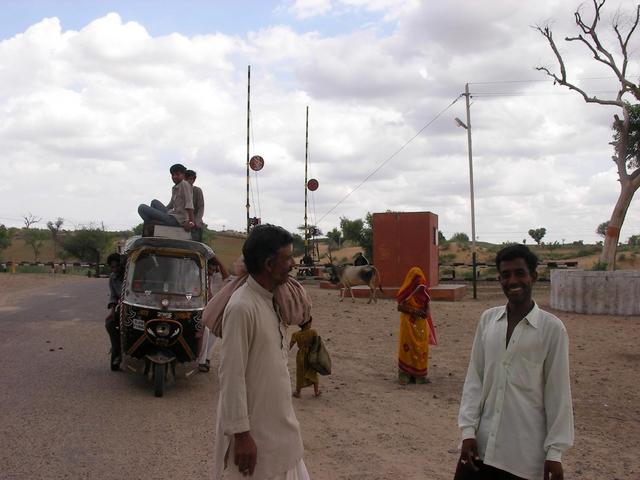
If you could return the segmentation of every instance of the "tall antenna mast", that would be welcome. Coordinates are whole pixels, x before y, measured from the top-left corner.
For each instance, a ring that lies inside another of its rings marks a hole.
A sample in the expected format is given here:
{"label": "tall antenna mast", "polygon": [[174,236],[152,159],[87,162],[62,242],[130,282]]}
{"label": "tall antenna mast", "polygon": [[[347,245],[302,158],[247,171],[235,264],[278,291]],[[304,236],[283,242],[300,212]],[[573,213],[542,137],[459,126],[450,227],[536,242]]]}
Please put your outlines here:
{"label": "tall antenna mast", "polygon": [[308,240],[309,236],[308,229],[308,218],[307,214],[308,200],[308,188],[307,184],[308,180],[308,129],[309,107],[307,105],[306,110],[306,125],[305,148],[305,172],[304,189],[305,193],[304,198],[305,200],[304,222],[304,237],[305,257],[309,256],[308,255]]}
{"label": "tall antenna mast", "polygon": [[248,67],[247,107],[247,144],[246,167],[246,226],[247,234],[249,234],[250,228],[250,201],[249,197],[250,191],[250,163],[249,165],[250,159],[250,64]]}

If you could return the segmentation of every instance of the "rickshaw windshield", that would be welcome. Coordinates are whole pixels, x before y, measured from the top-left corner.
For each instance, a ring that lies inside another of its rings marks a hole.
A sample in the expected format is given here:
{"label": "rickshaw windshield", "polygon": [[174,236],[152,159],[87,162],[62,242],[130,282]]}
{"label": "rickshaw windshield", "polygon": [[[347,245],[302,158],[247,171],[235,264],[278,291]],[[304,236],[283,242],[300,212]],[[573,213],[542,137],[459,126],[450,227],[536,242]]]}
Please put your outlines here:
{"label": "rickshaw windshield", "polygon": [[175,257],[153,254],[141,254],[135,263],[132,279],[132,290],[136,292],[145,292],[171,294],[180,294],[197,296],[201,295],[201,270],[195,258],[187,256],[183,257]]}

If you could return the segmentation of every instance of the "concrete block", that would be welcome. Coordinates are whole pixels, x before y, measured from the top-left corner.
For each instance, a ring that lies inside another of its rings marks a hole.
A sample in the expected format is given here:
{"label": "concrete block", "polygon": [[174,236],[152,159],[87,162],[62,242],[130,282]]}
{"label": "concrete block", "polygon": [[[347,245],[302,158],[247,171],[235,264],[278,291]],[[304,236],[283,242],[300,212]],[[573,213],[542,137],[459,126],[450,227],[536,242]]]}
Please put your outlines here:
{"label": "concrete block", "polygon": [[[434,301],[459,301],[465,296],[467,289],[467,285],[453,284],[446,285],[438,285],[429,289],[430,298]],[[379,289],[376,292],[376,298],[388,298],[395,299],[399,287],[383,287],[381,293]],[[368,286],[356,286],[352,288],[354,297],[359,298],[368,298],[370,294]],[[323,279],[319,285],[321,289],[327,289],[338,290],[343,287],[339,284],[337,285]]]}
{"label": "concrete block", "polygon": [[551,276],[550,307],[560,310],[588,314],[635,315],[640,315],[640,271],[593,271],[571,270],[551,270]]}
{"label": "concrete block", "polygon": [[467,290],[467,286],[463,284],[440,284],[429,289],[429,293],[431,300],[436,301],[458,301],[462,299],[465,295]]}
{"label": "concrete block", "polygon": [[155,225],[153,237],[162,237],[180,240],[191,240],[191,233],[186,231],[181,227],[174,227],[162,225]]}

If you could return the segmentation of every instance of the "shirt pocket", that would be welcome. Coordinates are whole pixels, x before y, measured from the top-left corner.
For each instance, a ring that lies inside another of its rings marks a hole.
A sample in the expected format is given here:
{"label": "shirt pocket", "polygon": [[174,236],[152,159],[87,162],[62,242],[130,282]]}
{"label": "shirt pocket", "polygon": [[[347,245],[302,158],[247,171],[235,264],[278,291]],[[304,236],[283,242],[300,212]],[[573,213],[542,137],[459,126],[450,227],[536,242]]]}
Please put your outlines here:
{"label": "shirt pocket", "polygon": [[523,356],[516,356],[511,363],[509,379],[511,384],[522,391],[542,394],[543,378],[543,362],[534,360]]}

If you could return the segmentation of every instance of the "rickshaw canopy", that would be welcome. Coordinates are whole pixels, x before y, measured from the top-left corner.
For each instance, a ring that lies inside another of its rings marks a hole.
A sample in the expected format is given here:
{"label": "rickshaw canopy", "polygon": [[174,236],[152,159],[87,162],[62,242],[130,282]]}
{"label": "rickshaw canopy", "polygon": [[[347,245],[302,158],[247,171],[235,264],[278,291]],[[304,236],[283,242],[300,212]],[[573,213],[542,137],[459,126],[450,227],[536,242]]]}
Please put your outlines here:
{"label": "rickshaw canopy", "polygon": [[179,251],[186,251],[195,253],[207,260],[213,257],[214,253],[210,247],[202,243],[196,241],[172,239],[161,237],[148,237],[134,236],[127,240],[123,250],[123,254],[130,255],[135,252],[146,248],[153,249],[163,249]]}

